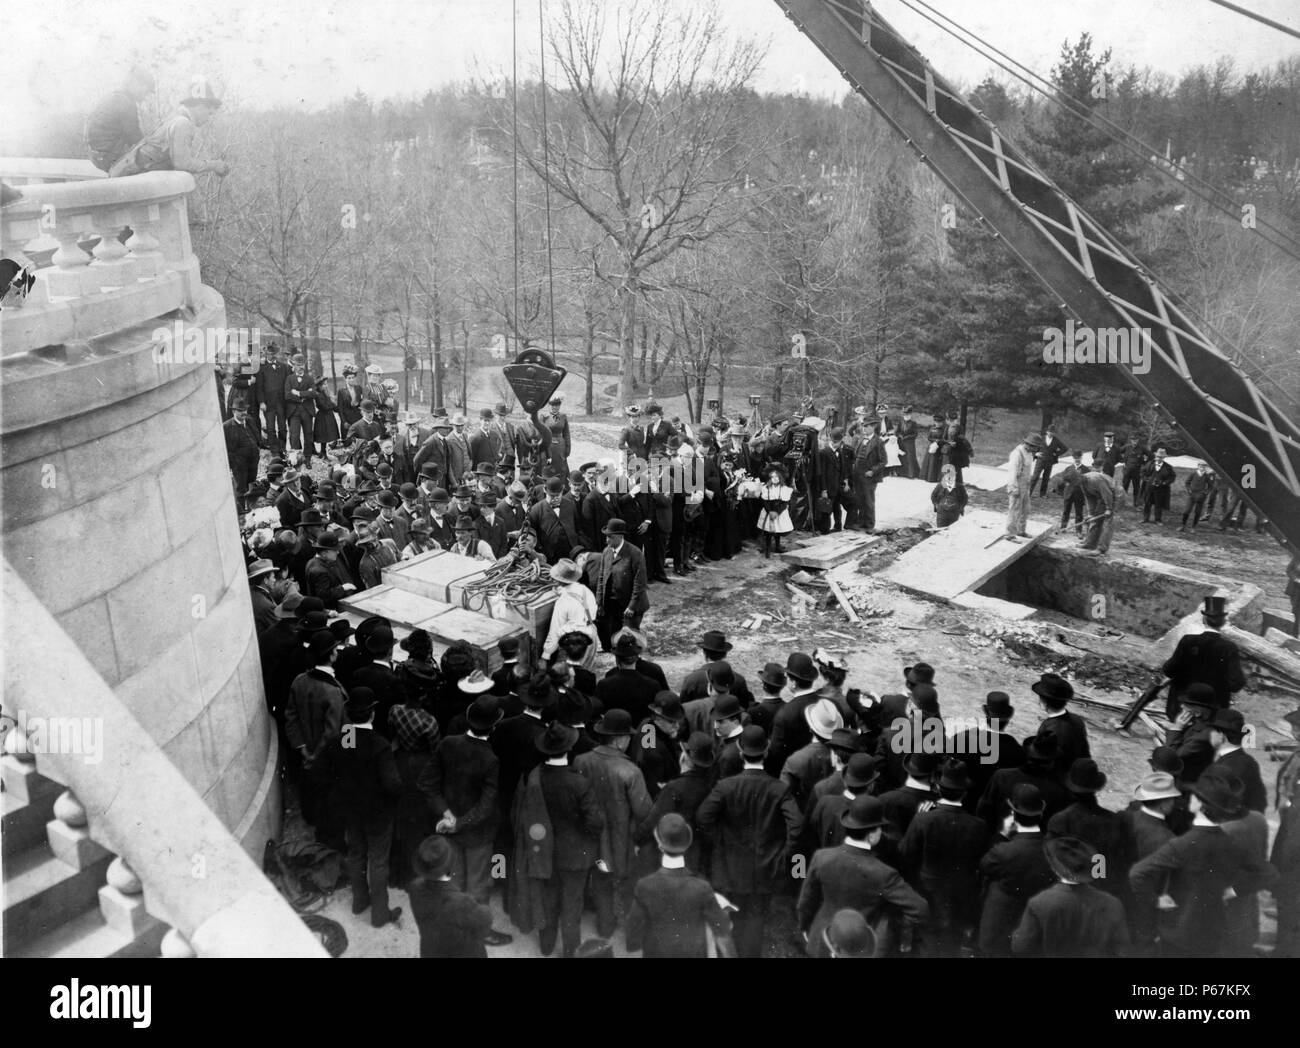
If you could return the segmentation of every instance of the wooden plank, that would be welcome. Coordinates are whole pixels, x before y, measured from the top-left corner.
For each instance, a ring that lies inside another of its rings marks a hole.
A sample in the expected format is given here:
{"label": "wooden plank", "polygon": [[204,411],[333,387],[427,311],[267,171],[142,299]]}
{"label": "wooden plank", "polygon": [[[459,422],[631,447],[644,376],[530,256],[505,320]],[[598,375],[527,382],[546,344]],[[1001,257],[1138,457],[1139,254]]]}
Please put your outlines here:
{"label": "wooden plank", "polygon": [[846,562],[861,554],[872,543],[879,541],[880,536],[861,533],[834,533],[807,540],[800,548],[783,552],[779,555],[782,561],[797,567],[815,569],[827,569]]}
{"label": "wooden plank", "polygon": [[1165,741],[1165,732],[1144,710],[1138,714],[1138,719],[1150,730],[1157,745],[1164,745]]}
{"label": "wooden plank", "polygon": [[830,589],[852,623],[856,623],[860,622],[859,617],[846,597],[837,582],[833,580],[829,580]]}
{"label": "wooden plank", "polygon": [[400,625],[408,629],[425,628],[429,621],[452,610],[452,606],[446,603],[432,600],[393,586],[380,586],[356,593],[342,602],[343,608],[365,617],[379,615],[386,617],[396,626]]}
{"label": "wooden plank", "polygon": [[1268,643],[1300,654],[1300,639],[1287,634],[1275,627],[1270,627],[1265,631],[1264,638]]}
{"label": "wooden plank", "polygon": [[987,613],[1006,620],[1019,621],[1035,618],[1038,614],[1038,608],[985,596],[970,591],[957,594],[952,600],[953,604]]}
{"label": "wooden plank", "polygon": [[1005,518],[1001,514],[977,510],[968,513],[952,525],[913,547],[876,576],[904,589],[949,601],[961,593],[975,589],[1002,571],[1050,533],[1052,526],[1044,522],[1031,520],[1026,525],[1029,536],[1016,543],[1006,540],[994,541],[1005,530]]}
{"label": "wooden plank", "polygon": [[1236,644],[1243,655],[1265,666],[1274,673],[1300,684],[1300,657],[1283,649],[1275,647],[1260,637],[1228,624],[1221,631],[1223,637],[1232,641]]}

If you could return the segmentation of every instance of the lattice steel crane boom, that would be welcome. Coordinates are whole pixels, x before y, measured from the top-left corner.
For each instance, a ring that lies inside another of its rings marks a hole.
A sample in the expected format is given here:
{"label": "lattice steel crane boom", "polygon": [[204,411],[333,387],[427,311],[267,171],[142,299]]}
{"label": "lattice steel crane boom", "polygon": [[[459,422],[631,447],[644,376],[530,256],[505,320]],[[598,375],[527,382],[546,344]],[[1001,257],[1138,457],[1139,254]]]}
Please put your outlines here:
{"label": "lattice steel crane boom", "polygon": [[1300,553],[1300,422],[1284,393],[1271,399],[1237,362],[1241,355],[1221,336],[1215,336],[1122,245],[1079,207],[932,68],[919,52],[862,0],[776,0],[785,13],[935,172],[1006,244],[1034,276],[1061,300],[1063,310],[1091,328],[1149,329],[1150,372],[1138,375],[1127,364],[1113,364],[1130,384],[1163,412],[1172,425],[1262,518],[1294,555]]}

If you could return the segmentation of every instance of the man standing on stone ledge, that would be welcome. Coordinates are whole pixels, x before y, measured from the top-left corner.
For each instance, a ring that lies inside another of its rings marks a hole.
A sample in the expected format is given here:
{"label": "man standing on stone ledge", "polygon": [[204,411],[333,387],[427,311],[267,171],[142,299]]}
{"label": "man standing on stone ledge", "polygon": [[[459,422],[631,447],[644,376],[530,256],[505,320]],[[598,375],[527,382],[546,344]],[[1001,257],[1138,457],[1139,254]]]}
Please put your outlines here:
{"label": "man standing on stone ledge", "polygon": [[1042,438],[1036,433],[1029,433],[1011,452],[1008,470],[1008,507],[1005,537],[1008,541],[1017,542],[1028,536],[1026,525],[1031,493],[1031,480],[1033,476],[1035,457],[1042,446]]}
{"label": "man standing on stone ledge", "polygon": [[238,397],[232,404],[232,418],[223,423],[223,431],[230,470],[232,475],[237,513],[243,514],[246,509],[246,494],[257,473],[259,461],[258,441],[250,420],[248,401]]}
{"label": "man standing on stone ledge", "polygon": [[286,378],[285,398],[289,413],[288,424],[290,447],[303,450],[303,465],[308,468],[315,450],[314,437],[314,418],[317,408],[316,402],[318,395],[315,379],[307,372],[305,358],[299,353],[292,358],[293,373]]}
{"label": "man standing on stone ledge", "polygon": [[600,614],[597,627],[603,650],[609,651],[612,636],[625,625],[639,630],[643,615],[649,607],[645,561],[641,551],[626,541],[626,523],[620,518],[609,519],[602,529],[607,544],[601,555],[597,577],[596,597]]}
{"label": "man standing on stone ledge", "polygon": [[272,342],[263,349],[263,360],[257,373],[255,386],[264,408],[266,437],[269,443],[282,452],[285,448],[287,433],[287,408],[285,398],[285,385],[290,369],[278,357],[278,347]]}

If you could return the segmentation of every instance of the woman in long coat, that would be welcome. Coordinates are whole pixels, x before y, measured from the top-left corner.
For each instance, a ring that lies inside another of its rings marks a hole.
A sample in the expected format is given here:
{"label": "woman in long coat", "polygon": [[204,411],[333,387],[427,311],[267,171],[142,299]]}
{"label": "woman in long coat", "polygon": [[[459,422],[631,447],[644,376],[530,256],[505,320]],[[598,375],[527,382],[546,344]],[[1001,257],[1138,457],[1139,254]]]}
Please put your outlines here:
{"label": "woman in long coat", "polygon": [[323,376],[316,384],[317,394],[317,410],[313,424],[313,436],[315,443],[323,447],[340,439],[340,431],[335,412],[337,406],[326,385],[326,380]]}
{"label": "woman in long coat", "polygon": [[943,415],[935,414],[926,435],[926,453],[922,463],[922,478],[930,483],[939,483],[941,476],[941,468],[943,464],[942,443],[946,429]]}

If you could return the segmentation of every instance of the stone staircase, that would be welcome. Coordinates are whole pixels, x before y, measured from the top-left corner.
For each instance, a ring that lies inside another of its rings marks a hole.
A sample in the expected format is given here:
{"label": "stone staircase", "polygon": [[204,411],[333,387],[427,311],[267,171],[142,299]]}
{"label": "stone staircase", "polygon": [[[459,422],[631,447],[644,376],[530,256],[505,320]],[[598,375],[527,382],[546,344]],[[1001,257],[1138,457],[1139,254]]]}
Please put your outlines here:
{"label": "stone staircase", "polygon": [[146,912],[141,883],[124,861],[90,839],[85,810],[70,790],[39,772],[34,758],[28,754],[5,753],[1,759],[3,816],[0,825],[0,853],[3,863],[3,957],[89,958],[158,956],[169,926]]}

